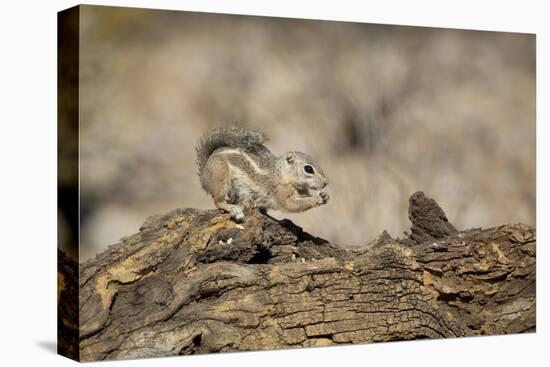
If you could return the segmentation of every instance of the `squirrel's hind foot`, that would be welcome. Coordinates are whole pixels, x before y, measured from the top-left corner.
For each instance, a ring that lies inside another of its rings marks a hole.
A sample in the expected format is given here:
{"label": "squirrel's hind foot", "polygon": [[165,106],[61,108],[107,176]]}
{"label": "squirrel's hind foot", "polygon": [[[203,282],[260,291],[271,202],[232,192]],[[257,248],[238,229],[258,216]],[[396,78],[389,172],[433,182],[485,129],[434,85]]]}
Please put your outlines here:
{"label": "squirrel's hind foot", "polygon": [[242,223],[244,220],[245,216],[242,208],[238,207],[232,207],[230,210],[231,217],[234,221],[238,223]]}
{"label": "squirrel's hind foot", "polygon": [[231,219],[235,221],[236,223],[240,223],[243,222],[245,217],[244,212],[242,207],[234,204],[230,204],[225,201],[220,200],[215,202],[216,207],[225,211],[229,213],[231,217]]}

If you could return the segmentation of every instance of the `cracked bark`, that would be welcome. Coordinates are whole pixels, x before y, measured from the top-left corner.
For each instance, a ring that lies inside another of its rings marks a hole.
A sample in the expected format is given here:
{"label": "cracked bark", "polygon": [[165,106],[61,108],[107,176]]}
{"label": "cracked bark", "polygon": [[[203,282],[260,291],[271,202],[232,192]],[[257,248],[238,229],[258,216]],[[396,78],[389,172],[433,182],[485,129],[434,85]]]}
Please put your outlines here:
{"label": "cracked bark", "polygon": [[535,228],[520,224],[484,229],[456,230],[435,201],[417,192],[410,199],[409,216],[413,225],[407,238],[395,239],[384,233],[363,247],[339,246],[308,234],[288,220],[278,221],[260,213],[251,213],[241,229],[224,214],[216,210],[177,209],[167,214],[148,218],[137,234],[126,237],[80,267],[80,359],[84,361],[249,350],[272,349],[383,341],[530,332],[535,330]]}

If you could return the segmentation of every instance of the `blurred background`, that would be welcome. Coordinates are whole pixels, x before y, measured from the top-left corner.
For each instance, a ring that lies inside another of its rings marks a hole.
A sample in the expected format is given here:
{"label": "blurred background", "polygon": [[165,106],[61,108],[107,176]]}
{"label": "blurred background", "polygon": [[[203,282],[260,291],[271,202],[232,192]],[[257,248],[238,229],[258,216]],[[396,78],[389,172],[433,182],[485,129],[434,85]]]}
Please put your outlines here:
{"label": "blurred background", "polygon": [[87,260],[123,236],[136,232],[147,217],[180,207],[213,208],[212,200],[200,187],[193,160],[195,143],[203,133],[220,125],[236,125],[262,130],[271,138],[268,147],[277,156],[289,150],[301,150],[317,158],[329,179],[329,204],[300,214],[270,213],[277,218],[289,218],[309,232],[338,244],[364,245],[386,229],[392,236],[401,236],[409,227],[407,215],[408,197],[419,189],[438,201],[457,228],[484,227],[517,222],[535,225],[535,35],[320,21],[86,6],[81,8],[80,69],[81,246],[80,261]]}

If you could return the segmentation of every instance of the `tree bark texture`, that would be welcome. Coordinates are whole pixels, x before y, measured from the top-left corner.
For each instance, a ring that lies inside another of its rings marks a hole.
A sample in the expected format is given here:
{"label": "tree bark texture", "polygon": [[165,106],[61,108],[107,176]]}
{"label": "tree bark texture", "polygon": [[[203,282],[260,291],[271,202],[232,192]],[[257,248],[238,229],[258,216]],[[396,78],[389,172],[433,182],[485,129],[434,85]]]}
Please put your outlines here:
{"label": "tree bark texture", "polygon": [[451,224],[435,201],[419,192],[410,197],[409,217],[412,223],[411,234],[401,239],[392,238],[385,232],[367,245],[360,247],[336,245],[308,234],[288,220],[279,221],[258,212],[249,213],[242,227],[231,221],[229,215],[217,210],[177,209],[167,214],[148,218],[138,233],[125,238],[80,267],[79,351],[83,361],[249,350],[259,350],[430,338],[440,338],[529,332],[535,330],[535,229],[522,224],[504,225],[494,228],[459,231]]}

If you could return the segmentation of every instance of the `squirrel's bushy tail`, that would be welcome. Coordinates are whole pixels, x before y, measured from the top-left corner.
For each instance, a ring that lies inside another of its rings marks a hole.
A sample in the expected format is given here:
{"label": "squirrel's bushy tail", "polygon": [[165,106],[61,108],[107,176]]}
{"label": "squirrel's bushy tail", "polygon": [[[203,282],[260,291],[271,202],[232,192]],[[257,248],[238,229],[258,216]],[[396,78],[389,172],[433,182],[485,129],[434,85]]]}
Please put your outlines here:
{"label": "squirrel's bushy tail", "polygon": [[199,176],[200,176],[210,155],[217,149],[223,147],[238,147],[248,149],[254,149],[257,145],[261,144],[267,140],[266,136],[262,132],[236,127],[222,127],[205,134],[200,140],[196,148],[196,163]]}

